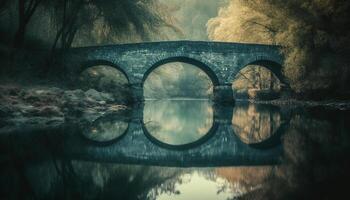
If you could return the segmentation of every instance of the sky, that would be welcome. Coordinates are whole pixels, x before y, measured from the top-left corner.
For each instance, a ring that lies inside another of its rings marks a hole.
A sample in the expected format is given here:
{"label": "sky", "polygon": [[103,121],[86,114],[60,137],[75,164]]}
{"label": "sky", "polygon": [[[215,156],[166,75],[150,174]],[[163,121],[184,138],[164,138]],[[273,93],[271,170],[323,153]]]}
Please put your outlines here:
{"label": "sky", "polygon": [[160,2],[165,4],[172,10],[172,14],[171,14],[175,21],[175,24],[183,31],[183,36],[174,35],[170,36],[169,40],[183,39],[188,40],[208,40],[206,23],[210,20],[209,19],[216,17],[218,14],[219,8],[227,4],[227,0],[160,0]]}

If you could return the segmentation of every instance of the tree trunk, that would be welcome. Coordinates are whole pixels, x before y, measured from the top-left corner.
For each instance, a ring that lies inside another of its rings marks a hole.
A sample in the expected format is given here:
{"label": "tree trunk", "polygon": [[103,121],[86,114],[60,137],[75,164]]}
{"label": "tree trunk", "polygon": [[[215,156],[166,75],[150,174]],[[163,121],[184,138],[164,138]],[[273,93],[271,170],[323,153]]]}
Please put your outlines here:
{"label": "tree trunk", "polygon": [[18,28],[15,34],[13,45],[16,49],[17,48],[23,47],[25,36],[27,25],[34,13],[36,9],[42,0],[30,0],[26,6],[26,1],[24,0],[18,0]]}
{"label": "tree trunk", "polygon": [[15,34],[14,41],[14,46],[15,48],[19,48],[23,46],[24,40],[24,36],[26,27],[25,20],[25,0],[18,0],[18,28]]}

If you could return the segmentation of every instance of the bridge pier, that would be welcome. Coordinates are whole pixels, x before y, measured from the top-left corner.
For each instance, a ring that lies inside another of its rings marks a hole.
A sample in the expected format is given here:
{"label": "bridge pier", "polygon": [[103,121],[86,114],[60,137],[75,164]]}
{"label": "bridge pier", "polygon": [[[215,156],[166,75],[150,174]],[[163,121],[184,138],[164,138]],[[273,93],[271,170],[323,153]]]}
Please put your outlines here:
{"label": "bridge pier", "polygon": [[234,101],[233,95],[232,84],[224,84],[226,85],[222,85],[214,86],[213,94],[213,98],[214,102],[216,102],[220,104],[234,104],[235,100]]}
{"label": "bridge pier", "polygon": [[132,97],[132,102],[136,103],[138,102],[142,102],[144,101],[143,88],[143,84],[141,83],[134,83],[136,84],[131,84],[130,86]]}
{"label": "bridge pier", "polygon": [[223,126],[227,126],[227,124],[230,128],[232,125],[233,107],[232,105],[222,104],[215,104],[214,107],[214,121],[222,125]]}
{"label": "bridge pier", "polygon": [[288,84],[282,83],[281,82],[280,89],[280,98],[290,98],[293,94],[293,92],[291,88]]}

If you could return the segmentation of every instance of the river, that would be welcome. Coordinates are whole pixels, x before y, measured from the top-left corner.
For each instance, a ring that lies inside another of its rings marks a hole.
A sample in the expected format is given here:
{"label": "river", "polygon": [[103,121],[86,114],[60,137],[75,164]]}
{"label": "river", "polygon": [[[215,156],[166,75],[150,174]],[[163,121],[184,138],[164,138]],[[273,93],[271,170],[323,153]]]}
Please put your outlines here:
{"label": "river", "polygon": [[322,107],[279,106],[256,104],[245,102],[237,102],[235,106],[218,106],[208,100],[184,99],[174,100],[148,100],[142,105],[130,111],[130,116],[109,116],[96,119],[91,124],[65,126],[65,128],[25,133],[20,137],[2,137],[1,194],[6,199],[125,199],[148,199],[165,200],[178,199],[207,200],[240,198],[245,199],[268,199],[283,198],[291,193],[298,198],[298,194],[309,195],[323,195],[324,184],[329,183],[326,195],[337,196],[335,190],[343,187],[342,180],[346,181],[349,163],[346,158],[350,152],[350,112]]}

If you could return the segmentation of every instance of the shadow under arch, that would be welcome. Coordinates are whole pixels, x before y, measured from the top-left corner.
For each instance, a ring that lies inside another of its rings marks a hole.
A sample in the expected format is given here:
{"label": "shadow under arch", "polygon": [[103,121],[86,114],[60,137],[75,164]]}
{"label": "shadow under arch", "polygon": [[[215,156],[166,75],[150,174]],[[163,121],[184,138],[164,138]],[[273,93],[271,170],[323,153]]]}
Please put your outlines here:
{"label": "shadow under arch", "polygon": [[215,123],[215,119],[213,119],[213,125],[205,135],[197,140],[196,141],[185,144],[176,145],[168,144],[159,140],[155,137],[148,131],[146,127],[143,118],[141,122],[142,126],[142,129],[145,136],[153,143],[161,147],[166,149],[177,150],[187,150],[201,145],[207,141],[214,136],[218,129],[219,125],[216,121]]}
{"label": "shadow under arch", "polygon": [[[272,72],[279,81],[283,84],[289,87],[289,85],[287,81],[282,73],[282,64],[272,60],[266,59],[258,59],[260,60],[256,60],[245,63],[240,69],[239,71],[243,70],[244,69],[250,65],[257,65],[265,68]],[[233,76],[235,77],[239,74],[238,73]]]}
{"label": "shadow under arch", "polygon": [[219,80],[217,76],[213,70],[208,66],[202,62],[195,59],[183,56],[177,56],[175,57],[171,57],[163,59],[155,63],[144,73],[142,81],[142,84],[144,84],[150,73],[157,68],[165,64],[175,62],[181,62],[193,65],[193,66],[197,67],[203,71],[210,79],[214,87],[215,86],[219,85]]}
{"label": "shadow under arch", "polygon": [[81,74],[85,70],[90,68],[91,67],[102,65],[108,66],[114,68],[122,73],[125,77],[129,84],[130,84],[130,80],[128,75],[120,66],[109,61],[103,60],[92,60],[84,62],[83,62],[80,67],[79,74]]}

